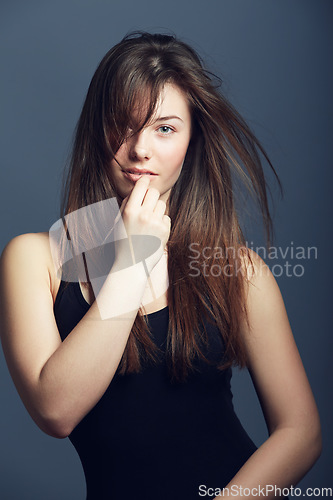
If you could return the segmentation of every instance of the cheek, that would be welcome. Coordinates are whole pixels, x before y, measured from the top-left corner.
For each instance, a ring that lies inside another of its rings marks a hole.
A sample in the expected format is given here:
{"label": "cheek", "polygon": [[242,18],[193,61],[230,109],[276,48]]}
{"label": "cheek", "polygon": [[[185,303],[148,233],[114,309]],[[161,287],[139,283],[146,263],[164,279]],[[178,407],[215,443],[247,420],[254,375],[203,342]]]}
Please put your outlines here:
{"label": "cheek", "polygon": [[187,151],[188,143],[181,142],[183,143],[179,143],[170,145],[163,145],[163,147],[160,151],[162,161],[166,171],[170,174],[169,175],[177,174],[182,165]]}
{"label": "cheek", "polygon": [[122,144],[115,154],[115,158],[121,163],[121,162],[126,156],[126,148],[124,144]]}

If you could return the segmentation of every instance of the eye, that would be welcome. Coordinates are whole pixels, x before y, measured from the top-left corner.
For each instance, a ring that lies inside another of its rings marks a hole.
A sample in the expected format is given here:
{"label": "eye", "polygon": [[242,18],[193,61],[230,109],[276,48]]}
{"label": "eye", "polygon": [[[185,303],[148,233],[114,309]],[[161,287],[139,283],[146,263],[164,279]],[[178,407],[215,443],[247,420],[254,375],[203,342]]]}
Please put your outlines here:
{"label": "eye", "polygon": [[162,126],[160,127],[159,127],[158,131],[160,131],[162,135],[169,135],[173,132],[175,131],[170,127],[168,126]]}

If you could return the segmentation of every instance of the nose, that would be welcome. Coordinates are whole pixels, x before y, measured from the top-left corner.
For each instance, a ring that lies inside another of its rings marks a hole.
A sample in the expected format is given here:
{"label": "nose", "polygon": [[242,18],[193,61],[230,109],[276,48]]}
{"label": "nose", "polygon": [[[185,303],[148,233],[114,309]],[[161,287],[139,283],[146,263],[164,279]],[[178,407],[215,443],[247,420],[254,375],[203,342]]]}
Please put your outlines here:
{"label": "nose", "polygon": [[150,159],[152,155],[151,146],[149,139],[147,130],[142,130],[131,137],[129,141],[129,154],[130,158],[134,161],[145,161]]}

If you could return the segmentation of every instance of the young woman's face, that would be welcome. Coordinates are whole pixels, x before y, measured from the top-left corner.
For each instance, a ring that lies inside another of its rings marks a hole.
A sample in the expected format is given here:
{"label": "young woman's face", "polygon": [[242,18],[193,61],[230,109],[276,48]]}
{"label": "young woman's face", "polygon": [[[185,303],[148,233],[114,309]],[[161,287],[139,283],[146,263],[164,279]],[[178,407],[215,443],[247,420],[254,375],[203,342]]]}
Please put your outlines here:
{"label": "young woman's face", "polygon": [[111,174],[119,195],[124,198],[131,192],[137,179],[146,171],[151,172],[149,186],[158,188],[160,194],[160,198],[167,203],[171,189],[179,177],[191,136],[191,116],[189,106],[185,96],[178,87],[171,84],[166,84],[161,92],[155,114],[147,125],[138,133],[129,137],[118,150],[111,164]]}

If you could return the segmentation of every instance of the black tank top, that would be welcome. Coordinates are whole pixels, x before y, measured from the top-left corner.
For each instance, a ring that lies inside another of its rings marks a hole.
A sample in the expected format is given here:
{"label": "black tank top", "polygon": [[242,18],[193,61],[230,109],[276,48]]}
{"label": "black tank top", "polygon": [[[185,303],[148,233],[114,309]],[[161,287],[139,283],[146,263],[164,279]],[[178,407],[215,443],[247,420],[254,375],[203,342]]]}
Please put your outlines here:
{"label": "black tank top", "polygon": [[[141,374],[120,375],[116,373],[105,393],[96,405],[81,421],[69,436],[80,457],[83,466],[87,488],[87,500],[115,500],[131,498],[138,500],[192,500],[202,498],[214,498],[216,494],[202,495],[209,488],[224,488],[257,448],[244,429],[234,411],[230,381],[232,374],[231,368],[221,371],[201,360],[197,362],[198,371],[190,376],[185,383],[171,383],[168,378],[166,363],[162,360],[160,364],[147,366]],[[70,283],[67,287],[61,282],[54,306],[54,313],[62,340],[68,335],[90,307],[83,297],[78,283]],[[148,315],[149,326],[156,345],[165,351],[169,317],[169,311],[168,307]],[[215,326],[204,320],[209,337],[209,348],[204,354],[213,361],[223,358],[223,347],[220,334]]]}

